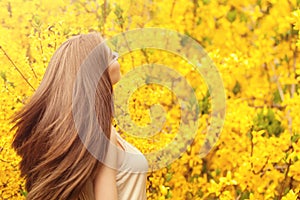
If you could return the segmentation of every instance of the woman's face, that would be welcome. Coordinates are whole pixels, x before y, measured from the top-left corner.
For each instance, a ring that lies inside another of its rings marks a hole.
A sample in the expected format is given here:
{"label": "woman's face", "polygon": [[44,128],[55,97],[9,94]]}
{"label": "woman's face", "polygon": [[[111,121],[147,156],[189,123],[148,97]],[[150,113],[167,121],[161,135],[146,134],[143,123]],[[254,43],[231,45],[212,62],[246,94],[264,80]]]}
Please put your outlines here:
{"label": "woman's face", "polygon": [[112,84],[113,84],[117,83],[120,79],[121,78],[120,65],[118,61],[117,62],[118,56],[118,54],[114,52],[113,54],[113,58],[110,63],[109,66],[108,70],[110,78],[112,82]]}

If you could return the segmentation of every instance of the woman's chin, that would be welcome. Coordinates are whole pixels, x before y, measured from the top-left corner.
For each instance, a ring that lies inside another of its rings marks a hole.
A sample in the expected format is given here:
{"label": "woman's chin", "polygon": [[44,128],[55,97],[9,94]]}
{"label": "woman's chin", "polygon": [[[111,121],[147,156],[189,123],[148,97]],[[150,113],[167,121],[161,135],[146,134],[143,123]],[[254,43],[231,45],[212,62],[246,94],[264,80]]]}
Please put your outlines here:
{"label": "woman's chin", "polygon": [[121,78],[121,74],[112,78],[112,84],[114,85],[118,83],[119,82]]}

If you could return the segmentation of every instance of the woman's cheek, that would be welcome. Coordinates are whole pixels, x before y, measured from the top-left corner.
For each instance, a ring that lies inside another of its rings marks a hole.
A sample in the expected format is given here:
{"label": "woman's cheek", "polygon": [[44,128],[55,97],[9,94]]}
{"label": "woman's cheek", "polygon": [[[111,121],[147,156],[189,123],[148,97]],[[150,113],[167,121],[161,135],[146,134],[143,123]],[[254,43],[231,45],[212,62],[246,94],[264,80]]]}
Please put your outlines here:
{"label": "woman's cheek", "polygon": [[111,80],[114,85],[116,83],[120,80],[121,76],[120,69],[120,64],[117,62],[116,62],[112,64],[109,69],[109,73]]}

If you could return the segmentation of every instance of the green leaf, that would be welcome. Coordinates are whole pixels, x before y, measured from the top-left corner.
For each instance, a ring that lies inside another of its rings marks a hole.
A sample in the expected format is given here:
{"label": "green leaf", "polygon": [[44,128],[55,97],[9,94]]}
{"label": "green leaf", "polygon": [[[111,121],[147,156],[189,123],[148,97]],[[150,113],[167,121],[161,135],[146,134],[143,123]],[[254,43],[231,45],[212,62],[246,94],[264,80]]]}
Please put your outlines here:
{"label": "green leaf", "polygon": [[236,9],[232,8],[234,9],[232,9],[228,12],[226,17],[228,21],[232,23],[233,22],[234,22],[237,16],[237,12]]}
{"label": "green leaf", "polygon": [[3,82],[7,82],[7,79],[6,72],[2,71],[0,73],[1,78],[5,81]]}
{"label": "green leaf", "polygon": [[172,173],[167,173],[165,179],[166,182],[169,182],[172,178],[173,174],[172,176]]}
{"label": "green leaf", "polygon": [[206,5],[210,3],[210,0],[202,0],[203,4]]}
{"label": "green leaf", "polygon": [[232,91],[234,94],[235,95],[236,95],[241,92],[241,86],[239,82],[237,80],[235,84],[235,85],[232,90]]}
{"label": "green leaf", "polygon": [[267,113],[265,115],[262,109],[257,115],[254,120],[253,126],[253,130],[258,131],[262,130],[266,130],[267,134],[263,134],[263,136],[269,136],[267,137],[273,136],[273,135],[277,137],[284,131],[284,127],[281,125],[281,121],[277,120],[274,113],[272,109],[268,108]]}
{"label": "green leaf", "polygon": [[300,137],[300,134],[296,134],[292,136],[291,137],[291,141],[294,143],[296,143]]}

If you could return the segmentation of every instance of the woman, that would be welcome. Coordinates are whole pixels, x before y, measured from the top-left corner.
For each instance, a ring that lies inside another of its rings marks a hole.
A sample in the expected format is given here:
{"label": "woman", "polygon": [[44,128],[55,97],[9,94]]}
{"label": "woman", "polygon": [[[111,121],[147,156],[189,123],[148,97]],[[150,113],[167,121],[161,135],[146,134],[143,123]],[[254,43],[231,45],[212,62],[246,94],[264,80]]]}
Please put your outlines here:
{"label": "woman", "polygon": [[[112,85],[118,82],[120,78],[120,67],[116,55],[107,47],[98,33],[91,33],[75,36],[63,43],[53,55],[40,85],[30,100],[14,118],[13,121],[16,132],[12,145],[22,159],[20,165],[21,175],[25,177],[26,182],[27,198],[31,200],[66,199],[94,200],[103,199],[107,200],[122,199],[138,200],[146,199],[146,172],[148,168],[147,160],[137,149],[122,139],[112,125],[113,111],[113,89]],[[94,93],[95,80],[97,81]],[[96,120],[91,117],[95,114]]]}

